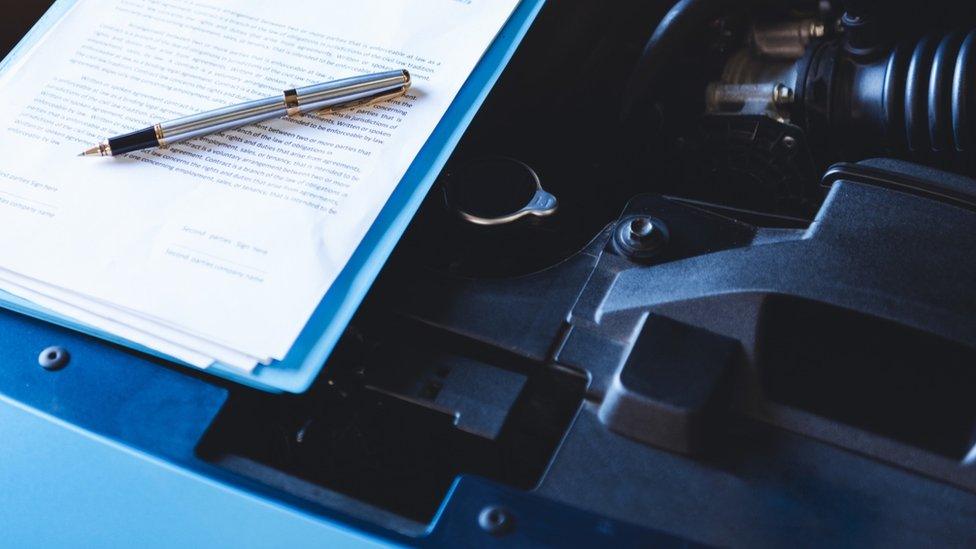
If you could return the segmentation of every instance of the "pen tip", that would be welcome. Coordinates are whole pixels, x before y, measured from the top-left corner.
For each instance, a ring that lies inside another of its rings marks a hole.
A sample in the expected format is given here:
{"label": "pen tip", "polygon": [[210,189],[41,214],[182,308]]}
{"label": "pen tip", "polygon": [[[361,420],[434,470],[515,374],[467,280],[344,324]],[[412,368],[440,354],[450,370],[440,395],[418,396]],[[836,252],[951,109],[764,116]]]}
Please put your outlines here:
{"label": "pen tip", "polygon": [[103,142],[82,152],[78,156],[82,157],[93,156],[111,156],[110,148],[107,142]]}

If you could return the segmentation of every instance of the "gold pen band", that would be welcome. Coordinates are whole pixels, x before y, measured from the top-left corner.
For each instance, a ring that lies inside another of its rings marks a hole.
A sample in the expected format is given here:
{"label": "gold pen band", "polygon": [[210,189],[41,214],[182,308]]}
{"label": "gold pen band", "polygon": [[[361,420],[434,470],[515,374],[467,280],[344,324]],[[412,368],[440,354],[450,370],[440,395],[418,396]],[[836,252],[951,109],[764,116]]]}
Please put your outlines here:
{"label": "gold pen band", "polygon": [[164,131],[160,124],[156,123],[153,127],[154,133],[157,140],[160,148],[164,148],[168,145],[165,140]]}
{"label": "gold pen band", "polygon": [[299,97],[296,89],[292,88],[284,91],[284,99],[287,110],[287,116],[295,116],[301,114],[299,107]]}

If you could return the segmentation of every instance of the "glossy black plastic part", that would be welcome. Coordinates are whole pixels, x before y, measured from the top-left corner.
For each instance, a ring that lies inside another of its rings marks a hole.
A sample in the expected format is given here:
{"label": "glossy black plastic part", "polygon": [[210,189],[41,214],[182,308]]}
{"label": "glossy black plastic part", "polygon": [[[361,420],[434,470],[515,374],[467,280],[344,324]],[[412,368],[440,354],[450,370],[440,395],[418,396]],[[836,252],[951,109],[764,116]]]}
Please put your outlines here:
{"label": "glossy black plastic part", "polygon": [[145,129],[109,139],[109,144],[113,155],[119,155],[159,146],[159,142],[157,138],[154,128],[150,127]]}

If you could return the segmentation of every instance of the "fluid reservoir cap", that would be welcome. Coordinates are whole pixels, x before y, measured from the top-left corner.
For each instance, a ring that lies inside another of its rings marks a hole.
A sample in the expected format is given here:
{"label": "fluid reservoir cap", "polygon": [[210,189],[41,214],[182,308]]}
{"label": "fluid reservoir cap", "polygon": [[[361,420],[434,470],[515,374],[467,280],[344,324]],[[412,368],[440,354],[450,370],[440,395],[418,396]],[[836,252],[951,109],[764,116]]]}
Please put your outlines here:
{"label": "fluid reservoir cap", "polygon": [[476,225],[499,225],[513,222],[527,216],[543,217],[554,213],[558,205],[556,197],[544,190],[535,171],[523,162],[508,157],[492,157],[471,162],[448,174],[444,180],[444,193],[448,206],[463,219]]}

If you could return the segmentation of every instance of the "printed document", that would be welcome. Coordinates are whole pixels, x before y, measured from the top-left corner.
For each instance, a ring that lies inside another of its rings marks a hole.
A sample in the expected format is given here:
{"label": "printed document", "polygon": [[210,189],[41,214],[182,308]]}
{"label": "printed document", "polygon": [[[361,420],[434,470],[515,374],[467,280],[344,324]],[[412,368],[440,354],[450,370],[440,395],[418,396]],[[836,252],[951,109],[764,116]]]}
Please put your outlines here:
{"label": "printed document", "polygon": [[[515,8],[518,0],[318,0],[285,5],[257,0],[79,0],[43,38],[0,77],[0,232],[0,288],[51,310],[202,368],[216,360],[246,370],[285,357],[315,307],[338,275],[487,47]],[[409,69],[414,84],[407,95],[378,104],[333,113],[281,119],[118,158],[80,158],[75,155],[103,139],[171,119],[245,101],[281,94],[283,90],[345,77],[403,68]]]}

